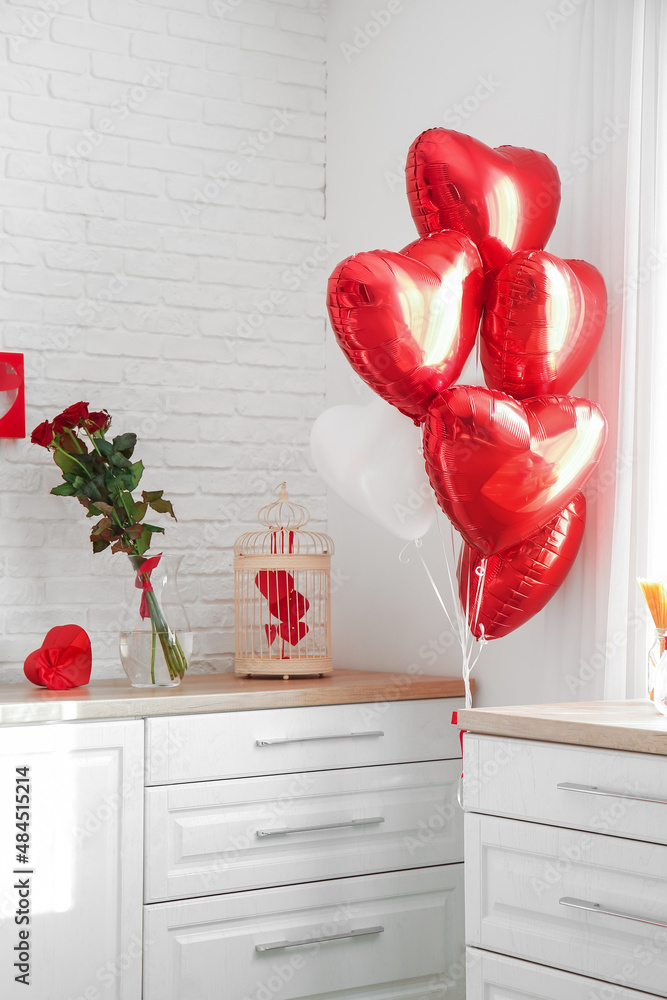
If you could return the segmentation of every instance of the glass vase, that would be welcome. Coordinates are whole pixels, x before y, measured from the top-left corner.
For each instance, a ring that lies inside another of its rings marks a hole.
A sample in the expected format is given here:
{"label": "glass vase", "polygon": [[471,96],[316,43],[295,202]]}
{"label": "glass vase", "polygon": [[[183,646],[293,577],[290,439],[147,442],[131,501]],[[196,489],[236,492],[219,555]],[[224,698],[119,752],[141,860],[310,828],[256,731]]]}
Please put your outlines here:
{"label": "glass vase", "polygon": [[121,663],[133,687],[174,687],[181,683],[192,654],[193,636],[178,586],[178,567],[181,557],[173,554],[153,554],[148,552],[141,556],[129,555],[134,583],[133,591],[127,603],[125,621],[119,636],[119,644]]}
{"label": "glass vase", "polygon": [[656,629],[654,642],[649,652],[648,661],[648,695],[649,699],[658,711],[667,716],[667,657],[666,653],[667,629]]}

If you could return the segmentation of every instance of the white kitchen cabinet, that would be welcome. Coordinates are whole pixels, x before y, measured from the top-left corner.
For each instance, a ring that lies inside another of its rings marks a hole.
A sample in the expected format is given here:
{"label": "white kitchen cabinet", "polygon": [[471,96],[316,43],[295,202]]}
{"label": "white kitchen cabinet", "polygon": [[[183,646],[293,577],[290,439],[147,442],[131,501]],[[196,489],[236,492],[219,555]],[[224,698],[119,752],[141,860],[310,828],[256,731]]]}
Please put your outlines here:
{"label": "white kitchen cabinet", "polygon": [[466,889],[466,941],[470,945],[615,983],[625,984],[667,998],[667,847],[536,824],[468,813],[465,822],[467,872]]}
{"label": "white kitchen cabinet", "polygon": [[[667,726],[664,719],[642,702],[629,702],[463,711],[458,722],[465,730],[463,796],[465,816],[467,1000],[636,1000],[667,997]],[[547,743],[535,738],[540,731],[554,741]]]}
{"label": "white kitchen cabinet", "polygon": [[[4,1000],[29,997],[47,1000],[136,1000],[140,996],[142,964],[142,877],[143,721],[129,721],[0,727],[0,949],[2,977],[0,994]],[[15,978],[27,970],[15,964],[18,946],[28,941],[29,988]],[[17,844],[27,843],[29,864],[21,864]],[[29,817],[17,820],[17,808],[22,818],[27,805]],[[30,933],[28,939],[18,937],[21,931]]]}
{"label": "white kitchen cabinet", "polygon": [[389,998],[399,986],[449,1000],[464,1000],[464,976],[449,977],[449,967],[463,960],[462,814],[456,798],[460,764],[458,736],[448,723],[454,702],[420,699],[378,706],[356,704],[147,719],[146,760],[145,917],[144,1000],[219,1000],[224,981],[224,1000],[253,1000],[278,994],[284,1000],[363,996],[363,990],[384,989]]}
{"label": "white kitchen cabinet", "polygon": [[[2,904],[0,930],[0,998],[31,996],[43,1000],[365,1000],[463,1000],[465,992],[463,913],[463,815],[456,798],[461,765],[458,734],[450,724],[451,712],[461,707],[462,683],[457,679],[337,671],[329,680],[262,681],[226,676],[188,678],[182,689],[145,691],[112,680],[69,692],[46,692],[21,684],[0,692],[0,810],[0,853]],[[14,781],[17,766],[29,767],[31,790],[32,994],[9,980],[6,971],[15,936]]]}
{"label": "white kitchen cabinet", "polygon": [[[366,987],[422,978],[424,986],[432,979],[437,982],[460,956],[461,938],[463,865],[454,865],[360,877],[150,906],[146,908],[145,933],[151,943],[147,954],[143,1000],[213,1000],[222,996],[231,1000],[279,995],[282,1000],[313,1000],[331,994],[349,996]],[[445,994],[448,1000],[463,998],[463,983]]]}
{"label": "white kitchen cabinet", "polygon": [[612,986],[600,981],[536,964],[468,947],[466,964],[468,1000],[558,1000],[652,1000],[651,995],[625,986]]}
{"label": "white kitchen cabinet", "polygon": [[421,700],[376,704],[309,706],[287,709],[147,718],[146,754],[147,784],[157,784],[319,770],[460,757],[457,732],[451,725],[442,700]]}
{"label": "white kitchen cabinet", "polygon": [[418,867],[461,861],[463,854],[461,815],[457,800],[460,759],[377,766],[149,787],[146,791],[146,902]]}
{"label": "white kitchen cabinet", "polygon": [[469,733],[466,737],[466,765],[463,782],[463,795],[466,810],[555,825],[667,845],[667,769],[662,756],[635,752],[612,751],[593,747],[567,746],[530,740],[501,740]]}

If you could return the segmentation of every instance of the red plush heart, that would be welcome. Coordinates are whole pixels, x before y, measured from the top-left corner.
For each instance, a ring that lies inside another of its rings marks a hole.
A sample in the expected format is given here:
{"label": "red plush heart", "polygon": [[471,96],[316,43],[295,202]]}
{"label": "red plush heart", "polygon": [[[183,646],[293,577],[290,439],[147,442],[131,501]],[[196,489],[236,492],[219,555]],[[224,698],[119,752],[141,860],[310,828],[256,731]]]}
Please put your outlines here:
{"label": "red plush heart", "polygon": [[586,504],[583,493],[577,493],[571,503],[538,532],[522,542],[488,558],[485,570],[482,566],[483,556],[464,541],[458,564],[459,598],[471,630],[477,639],[482,635],[487,639],[504,637],[525,623],[545,606],[563,582],[572,567],[580,547],[585,525]]}
{"label": "red plush heart", "polygon": [[486,556],[503,551],[536,533],[570,502],[591,475],[598,462],[606,439],[606,421],[601,410],[588,400],[564,396],[546,396],[520,402],[503,393],[476,386],[456,386],[442,393],[431,406],[424,427],[423,445],[427,472],[440,506],[466,541]]}
{"label": "red plush heart", "polygon": [[474,343],[482,307],[483,268],[478,252],[470,240],[458,233],[444,232],[417,240],[399,253],[379,250],[355,254],[338,265],[329,279],[327,305],[332,326],[338,342],[353,368],[375,392],[417,421],[423,420],[430,402],[436,394],[457,379]]}
{"label": "red plush heart", "polygon": [[517,252],[495,277],[487,296],[481,331],[481,358],[487,385],[522,399],[539,395],[568,393],[584,372],[598,344],[606,318],[606,291],[603,277],[593,266],[583,261],[560,259],[543,251]]}
{"label": "red plush heart", "polygon": [[299,621],[307,612],[310,606],[308,599],[296,590],[293,575],[285,570],[260,570],[255,577],[255,584],[268,602],[270,614],[279,619],[279,626],[267,623],[264,627],[268,645],[272,644],[278,634],[283,640],[295,645],[308,633],[309,627],[306,622]]}
{"label": "red plush heart", "polygon": [[467,235],[477,244],[487,270],[496,270],[518,249],[543,249],[555,225],[560,202],[560,182],[557,169],[545,154],[519,147],[503,146],[494,149],[465,134],[441,128],[434,128],[421,133],[409,149],[406,168],[407,192],[412,215],[420,235],[450,228]]}
{"label": "red plush heart", "polygon": [[29,654],[24,663],[24,672],[28,680],[34,684],[54,690],[63,690],[87,684],[90,680],[92,661],[91,642],[85,630],[79,626],[71,624],[52,628],[47,634],[40,648]]}

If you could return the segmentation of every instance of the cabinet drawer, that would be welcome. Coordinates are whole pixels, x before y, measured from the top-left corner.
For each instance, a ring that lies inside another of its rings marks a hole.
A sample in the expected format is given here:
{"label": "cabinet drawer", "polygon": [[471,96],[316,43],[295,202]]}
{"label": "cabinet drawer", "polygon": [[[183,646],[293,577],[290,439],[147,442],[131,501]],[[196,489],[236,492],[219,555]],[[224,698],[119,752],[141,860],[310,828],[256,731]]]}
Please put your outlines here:
{"label": "cabinet drawer", "polygon": [[620,986],[613,986],[588,978],[475,949],[469,947],[466,958],[467,980],[467,1000],[549,1000],[649,1000],[651,995]]}
{"label": "cabinet drawer", "polygon": [[[667,845],[667,767],[664,759],[655,755],[566,746],[522,740],[508,740],[466,733],[464,740],[464,766],[463,797],[464,809],[658,843]],[[563,788],[558,785],[575,785],[575,788]]]}
{"label": "cabinet drawer", "polygon": [[465,815],[466,877],[466,940],[469,945],[627,986],[666,998],[667,994],[667,847],[470,813]]}
{"label": "cabinet drawer", "polygon": [[460,760],[349,769],[152,787],[146,790],[146,902],[192,896],[455,862],[463,860],[462,814],[457,802]]}
{"label": "cabinet drawer", "polygon": [[[217,1000],[280,996],[280,1000],[313,1000],[320,997],[383,997],[382,991],[363,993],[368,988],[390,983],[395,991],[403,982],[441,976],[462,953],[462,864],[413,871],[376,875],[172,903],[145,906],[144,1000]],[[464,1000],[462,981],[446,994],[447,1000]],[[387,989],[386,996],[412,996]]]}
{"label": "cabinet drawer", "polygon": [[376,704],[339,705],[153,718],[146,720],[146,753],[147,785],[371,765],[452,758],[460,756],[457,731],[450,723],[451,711],[460,705],[461,699],[434,699]]}

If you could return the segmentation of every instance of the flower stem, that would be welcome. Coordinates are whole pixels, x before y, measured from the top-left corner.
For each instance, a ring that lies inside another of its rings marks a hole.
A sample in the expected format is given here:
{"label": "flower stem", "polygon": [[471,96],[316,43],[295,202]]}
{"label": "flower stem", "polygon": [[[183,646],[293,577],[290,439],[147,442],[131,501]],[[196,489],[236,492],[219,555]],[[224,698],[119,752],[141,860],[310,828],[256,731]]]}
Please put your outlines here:
{"label": "flower stem", "polygon": [[[145,592],[149,615],[151,621],[152,637],[151,680],[155,684],[154,663],[156,648],[156,636],[159,641],[167,668],[171,679],[178,677],[183,678],[188,666],[187,659],[177,636],[167,623],[154,591],[150,590]],[[130,560],[138,576],[143,576],[138,571],[144,560],[144,556],[131,555]]]}
{"label": "flower stem", "polygon": [[152,628],[151,656],[151,680],[154,685],[155,683],[155,664],[156,642],[156,632],[155,627],[153,622],[151,622]]}

